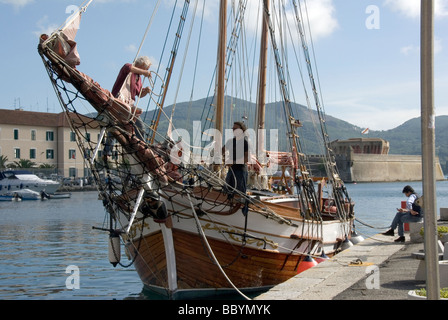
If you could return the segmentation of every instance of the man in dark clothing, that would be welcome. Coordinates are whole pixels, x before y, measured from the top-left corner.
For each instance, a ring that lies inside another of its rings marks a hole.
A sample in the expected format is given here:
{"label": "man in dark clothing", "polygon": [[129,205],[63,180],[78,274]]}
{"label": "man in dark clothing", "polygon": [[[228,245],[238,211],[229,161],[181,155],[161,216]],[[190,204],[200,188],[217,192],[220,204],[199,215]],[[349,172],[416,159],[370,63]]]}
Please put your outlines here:
{"label": "man in dark clothing", "polygon": [[244,134],[246,130],[246,126],[241,122],[234,122],[233,128],[234,138],[229,140],[226,144],[222,149],[223,154],[227,148],[230,153],[230,157],[226,164],[230,166],[226,178],[226,183],[233,189],[234,188],[238,190],[243,193],[246,193],[246,187],[247,183],[248,175],[247,165],[249,156],[249,149],[248,142]]}

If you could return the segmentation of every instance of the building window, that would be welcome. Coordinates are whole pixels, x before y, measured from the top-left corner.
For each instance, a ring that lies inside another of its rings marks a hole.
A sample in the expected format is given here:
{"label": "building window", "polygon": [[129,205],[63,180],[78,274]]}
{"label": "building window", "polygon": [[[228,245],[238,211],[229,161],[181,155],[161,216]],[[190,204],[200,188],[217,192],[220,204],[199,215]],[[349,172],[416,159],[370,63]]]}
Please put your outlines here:
{"label": "building window", "polygon": [[46,152],[46,159],[54,159],[54,150],[50,149],[47,149]]}
{"label": "building window", "polygon": [[86,141],[89,142],[90,142],[90,133],[86,133]]}
{"label": "building window", "polygon": [[36,149],[30,149],[30,159],[36,159]]}
{"label": "building window", "polygon": [[36,140],[36,130],[32,129],[34,130],[31,130],[31,140],[34,141]]}
{"label": "building window", "polygon": [[77,168],[69,168],[69,176],[72,177],[76,177],[77,170],[75,169]]}
{"label": "building window", "polygon": [[72,149],[70,149],[69,152],[69,159],[76,159],[76,150]]}
{"label": "building window", "polygon": [[19,140],[19,129],[14,129],[14,140]]}
{"label": "building window", "polygon": [[46,134],[46,141],[54,141],[54,132],[52,131],[47,131]]}
{"label": "building window", "polygon": [[76,142],[76,137],[74,132],[70,132],[70,141],[72,142]]}
{"label": "building window", "polygon": [[20,148],[14,148],[14,158],[16,159],[20,159]]}

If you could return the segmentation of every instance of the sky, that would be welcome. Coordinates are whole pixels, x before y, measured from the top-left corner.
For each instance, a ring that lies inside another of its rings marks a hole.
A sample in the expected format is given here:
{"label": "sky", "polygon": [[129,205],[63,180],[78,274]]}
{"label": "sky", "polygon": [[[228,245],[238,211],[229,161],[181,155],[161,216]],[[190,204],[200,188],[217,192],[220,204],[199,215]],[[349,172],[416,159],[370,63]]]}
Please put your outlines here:
{"label": "sky", "polygon": [[[310,17],[313,39],[324,106],[327,114],[371,130],[388,130],[396,127],[408,120],[420,116],[420,0],[308,0],[307,4]],[[1,75],[0,80],[1,93],[0,108],[7,109],[22,108],[27,111],[62,112],[37,51],[38,37],[41,33],[48,33],[60,26],[76,7],[84,2],[75,0],[0,0]],[[131,61],[135,58],[146,28],[156,6],[157,0],[94,0],[84,17],[77,38],[81,61],[80,70],[88,74],[106,88],[112,88],[118,71],[124,63]],[[435,0],[435,116],[448,114],[448,0]],[[158,65],[158,51],[164,40],[161,32],[157,32],[160,25],[169,20],[175,0],[162,0],[150,28],[150,34],[146,39],[139,54],[150,55],[154,66]],[[204,37],[210,36],[215,28],[219,6],[217,0],[207,0],[207,9],[204,13]],[[194,100],[206,97],[211,75],[198,74]],[[210,48],[207,61],[216,58],[216,39],[209,38],[207,44]],[[175,97],[178,102],[189,101],[191,93],[188,89]],[[184,72],[191,72],[192,65],[188,65]]]}

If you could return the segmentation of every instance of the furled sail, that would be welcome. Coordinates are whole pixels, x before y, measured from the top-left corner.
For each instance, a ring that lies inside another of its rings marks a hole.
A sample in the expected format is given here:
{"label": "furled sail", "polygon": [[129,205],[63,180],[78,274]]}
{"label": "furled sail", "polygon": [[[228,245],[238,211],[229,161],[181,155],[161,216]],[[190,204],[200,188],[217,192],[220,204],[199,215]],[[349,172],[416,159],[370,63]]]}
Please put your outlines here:
{"label": "furled sail", "polygon": [[86,5],[82,7],[76,12],[71,15],[67,20],[65,24],[62,28],[55,32],[55,38],[50,38],[46,35],[41,35],[41,41],[51,41],[49,47],[55,52],[62,58],[63,58],[68,65],[72,67],[75,67],[80,64],[80,57],[77,48],[77,44],[75,41],[76,34],[79,29],[81,20],[81,16],[88,6],[93,0],[90,0]]}

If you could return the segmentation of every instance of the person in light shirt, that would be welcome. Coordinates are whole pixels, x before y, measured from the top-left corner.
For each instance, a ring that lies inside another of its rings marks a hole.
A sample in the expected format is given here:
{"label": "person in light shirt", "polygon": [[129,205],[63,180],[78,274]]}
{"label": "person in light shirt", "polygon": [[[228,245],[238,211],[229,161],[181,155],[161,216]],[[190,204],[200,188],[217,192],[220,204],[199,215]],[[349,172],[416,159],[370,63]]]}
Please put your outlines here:
{"label": "person in light shirt", "polygon": [[[123,98],[126,103],[133,104],[137,97],[144,97],[151,91],[149,87],[143,87],[142,82],[140,75],[146,77],[151,78],[151,73],[148,69],[151,67],[151,63],[149,57],[145,56],[139,56],[133,64],[127,63],[121,68],[113,87],[111,92],[114,97],[119,98]],[[123,86],[125,86],[128,85],[127,91],[125,94],[123,91]],[[127,77],[130,73],[130,78]]]}
{"label": "person in light shirt", "polygon": [[[139,56],[133,64],[127,63],[123,65],[118,74],[111,92],[113,96],[132,106],[133,106],[137,98],[142,98],[152,91],[149,87],[143,87],[141,76],[151,78],[151,71],[149,70],[151,66],[150,58],[146,56]],[[136,117],[134,121],[135,134],[140,140],[144,140],[144,123],[139,117],[143,110],[136,108]],[[112,136],[108,134],[104,150],[104,157],[110,156],[113,148]]]}
{"label": "person in light shirt", "polygon": [[404,187],[403,192],[408,198],[406,202],[406,208],[397,208],[397,212],[393,220],[389,230],[381,234],[388,236],[394,236],[394,230],[398,227],[398,238],[393,241],[398,242],[405,242],[404,229],[404,223],[415,222],[421,222],[423,218],[422,208],[415,203],[418,197],[414,190],[411,186],[408,185]]}

